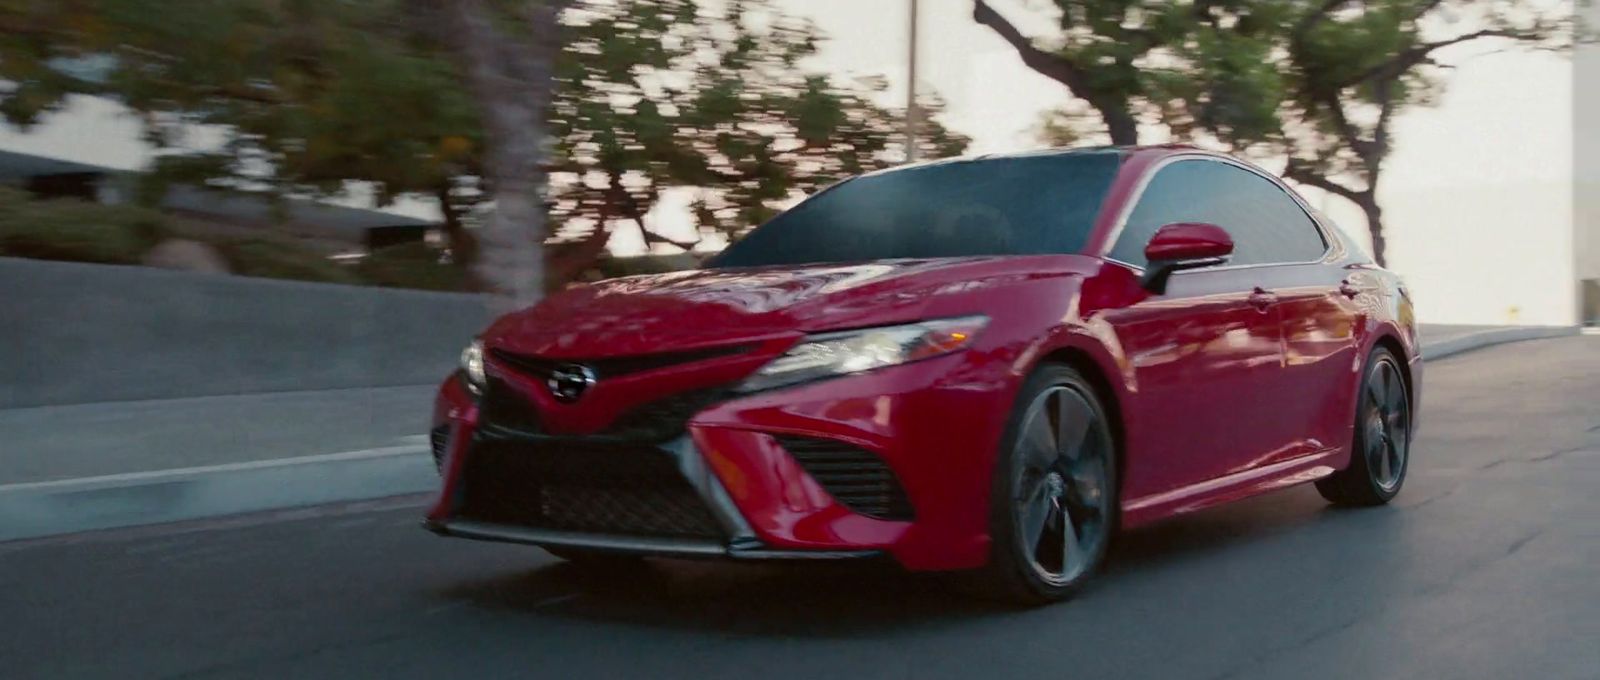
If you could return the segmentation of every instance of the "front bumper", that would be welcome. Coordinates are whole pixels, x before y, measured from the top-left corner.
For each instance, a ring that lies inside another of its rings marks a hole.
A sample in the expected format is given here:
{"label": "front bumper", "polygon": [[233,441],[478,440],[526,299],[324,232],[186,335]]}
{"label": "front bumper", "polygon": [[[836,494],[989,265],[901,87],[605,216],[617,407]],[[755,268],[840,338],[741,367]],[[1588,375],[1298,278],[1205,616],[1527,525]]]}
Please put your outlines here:
{"label": "front bumper", "polygon": [[[789,389],[720,401],[687,415],[680,434],[664,443],[647,445],[670,459],[675,483],[684,482],[717,523],[717,534],[669,535],[594,530],[485,516],[469,507],[471,464],[508,434],[484,419],[478,404],[452,379],[440,389],[434,424],[445,433],[441,455],[442,489],[425,525],[437,534],[484,540],[672,557],[756,559],[840,559],[890,555],[907,568],[937,570],[976,567],[987,559],[988,484],[1009,386],[1003,380],[973,381],[961,358],[953,356]],[[795,440],[834,443],[870,455],[888,469],[910,506],[906,517],[895,513],[895,503],[865,501],[817,470],[845,464],[824,458],[820,464],[792,452]],[[526,440],[539,446],[584,448],[600,437],[567,434]],[[610,457],[597,451],[594,461]]]}
{"label": "front bumper", "polygon": [[[543,546],[575,548],[609,552],[679,557],[724,557],[746,559],[832,559],[873,557],[882,553],[874,550],[847,550],[825,551],[773,549],[763,544],[735,506],[722,484],[706,467],[704,459],[688,436],[681,436],[665,444],[645,447],[635,446],[613,452],[616,456],[664,456],[672,462],[673,473],[687,484],[697,502],[717,525],[715,535],[649,535],[538,526],[505,517],[485,519],[470,511],[464,516],[462,503],[456,502],[449,517],[431,517],[423,522],[426,528],[440,535]],[[497,432],[487,435],[475,429],[472,436],[481,451],[488,442],[556,445],[569,438],[546,438]],[[458,481],[456,492],[457,500],[466,491]],[[465,470],[454,470],[459,477]]]}

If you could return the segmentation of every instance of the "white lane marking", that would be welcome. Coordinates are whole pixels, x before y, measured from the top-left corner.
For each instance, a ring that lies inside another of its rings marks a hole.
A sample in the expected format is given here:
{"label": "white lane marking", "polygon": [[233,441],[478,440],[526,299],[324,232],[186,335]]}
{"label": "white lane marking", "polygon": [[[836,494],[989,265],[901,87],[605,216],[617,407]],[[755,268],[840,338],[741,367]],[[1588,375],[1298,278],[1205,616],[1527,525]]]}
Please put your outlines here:
{"label": "white lane marking", "polygon": [[428,446],[412,445],[399,445],[308,456],[251,461],[208,466],[201,466],[78,478],[0,485],[0,493],[83,486],[119,486],[124,484],[177,479],[213,473],[265,469],[310,464],[424,454],[429,452]]}

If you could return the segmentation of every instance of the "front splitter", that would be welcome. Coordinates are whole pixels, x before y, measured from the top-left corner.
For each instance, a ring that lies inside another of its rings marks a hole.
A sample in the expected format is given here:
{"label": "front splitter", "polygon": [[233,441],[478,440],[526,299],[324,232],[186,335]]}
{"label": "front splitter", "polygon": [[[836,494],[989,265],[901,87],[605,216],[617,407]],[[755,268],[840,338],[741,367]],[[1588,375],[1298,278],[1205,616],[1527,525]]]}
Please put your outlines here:
{"label": "front splitter", "polygon": [[489,541],[544,546],[572,548],[614,553],[683,558],[727,558],[745,560],[843,560],[881,557],[884,553],[878,550],[840,551],[775,550],[748,539],[726,543],[714,540],[639,536],[605,535],[524,527],[464,520],[441,522],[423,521],[424,528],[438,535]]}

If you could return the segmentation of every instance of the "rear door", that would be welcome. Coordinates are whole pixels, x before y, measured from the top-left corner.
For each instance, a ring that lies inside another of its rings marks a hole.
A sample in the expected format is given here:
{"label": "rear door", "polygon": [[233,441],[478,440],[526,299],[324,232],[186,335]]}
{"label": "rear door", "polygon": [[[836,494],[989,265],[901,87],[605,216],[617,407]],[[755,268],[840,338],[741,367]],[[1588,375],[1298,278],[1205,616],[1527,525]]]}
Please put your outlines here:
{"label": "rear door", "polygon": [[1350,405],[1359,375],[1351,369],[1357,366],[1358,332],[1364,320],[1360,305],[1371,303],[1370,282],[1362,279],[1366,274],[1344,270],[1337,261],[1342,255],[1335,239],[1324,231],[1295,198],[1284,196],[1279,223],[1283,265],[1272,268],[1272,284],[1280,299],[1285,360],[1283,392],[1295,395],[1280,406],[1280,418],[1290,429],[1279,459],[1312,453],[1348,443],[1353,420]]}
{"label": "rear door", "polygon": [[1103,312],[1131,366],[1134,383],[1126,414],[1129,451],[1148,458],[1144,464],[1128,466],[1126,492],[1131,499],[1167,492],[1252,467],[1282,445],[1283,431],[1275,422],[1282,377],[1281,309],[1265,268],[1256,266],[1255,219],[1234,197],[1242,168],[1209,158],[1181,158],[1157,169],[1135,204],[1107,258],[1138,273],[1146,265],[1142,249],[1157,229],[1174,222],[1207,222],[1228,230],[1243,261],[1174,273],[1163,295],[1150,295],[1132,305]]}

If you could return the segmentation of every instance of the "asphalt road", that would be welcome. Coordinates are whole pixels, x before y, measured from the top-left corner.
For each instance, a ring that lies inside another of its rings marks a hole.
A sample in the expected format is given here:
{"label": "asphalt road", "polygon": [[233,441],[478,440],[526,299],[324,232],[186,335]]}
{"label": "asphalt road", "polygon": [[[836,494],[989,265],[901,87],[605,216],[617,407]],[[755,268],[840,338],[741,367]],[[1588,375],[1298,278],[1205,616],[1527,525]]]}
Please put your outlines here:
{"label": "asphalt road", "polygon": [[585,574],[534,549],[440,539],[418,529],[417,499],[0,545],[0,677],[143,677],[355,678],[359,677],[1006,678],[1600,678],[1600,336],[1515,343],[1429,364],[1422,427],[1408,486],[1391,508],[1330,510],[1310,488],[1299,488],[1127,534],[1097,585],[1072,603],[1022,612],[993,607],[950,593],[941,580],[871,565],[804,567],[659,562],[640,572]]}

